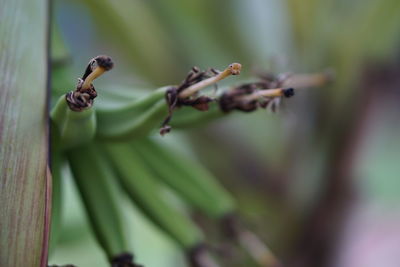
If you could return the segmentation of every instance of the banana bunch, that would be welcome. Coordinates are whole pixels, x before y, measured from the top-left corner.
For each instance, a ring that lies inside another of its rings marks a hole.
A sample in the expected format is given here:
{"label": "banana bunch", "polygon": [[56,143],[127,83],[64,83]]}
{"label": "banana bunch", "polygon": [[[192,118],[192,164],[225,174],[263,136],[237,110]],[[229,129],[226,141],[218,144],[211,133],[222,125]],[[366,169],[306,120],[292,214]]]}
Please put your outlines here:
{"label": "banana bunch", "polygon": [[59,97],[51,112],[52,166],[54,191],[51,242],[51,247],[53,251],[57,239],[61,213],[61,170],[64,160],[68,162],[88,215],[90,223],[100,245],[104,250],[112,266],[139,266],[134,261],[133,254],[129,252],[123,228],[124,223],[121,215],[122,211],[119,205],[122,188],[143,212],[182,247],[187,253],[189,261],[195,266],[218,266],[207,250],[203,233],[187,216],[171,204],[167,203],[161,196],[164,187],[148,168],[143,160],[130,146],[113,142],[146,136],[154,128],[160,124],[160,119],[169,111],[164,98],[168,88],[162,88],[144,97],[139,97],[121,108],[111,109],[103,108],[95,109],[93,105],[97,93],[92,83],[95,78],[112,68],[113,63],[108,56],[98,56],[90,61],[81,79],[79,79],[75,90]]}
{"label": "banana bunch", "polygon": [[[94,101],[97,96],[93,81],[114,66],[109,56],[97,56],[90,61],[82,77],[78,81],[75,90],[59,96],[50,113],[51,125],[53,192],[53,209],[50,247],[52,251],[56,243],[61,219],[62,184],[61,169],[66,162],[70,168],[84,204],[92,228],[100,245],[103,249],[113,267],[134,267],[138,266],[126,242],[125,233],[120,200],[121,194],[126,194],[147,217],[175,241],[185,251],[190,266],[207,267],[214,267],[219,265],[212,254],[204,233],[191,219],[189,214],[179,209],[165,197],[164,191],[172,191],[186,204],[190,211],[198,211],[219,224],[226,235],[246,249],[260,266],[278,266],[278,260],[258,237],[243,226],[238,218],[234,199],[203,166],[154,140],[150,136],[152,131],[161,125],[160,134],[167,134],[172,127],[183,128],[224,116],[233,110],[249,112],[259,108],[276,108],[278,99],[293,96],[293,88],[298,82],[299,88],[320,85],[328,79],[326,74],[302,75],[289,75],[282,77],[261,76],[259,81],[245,84],[226,90],[218,96],[214,98],[199,94],[200,90],[214,84],[231,75],[240,74],[241,65],[237,63],[230,64],[223,72],[212,69],[205,71],[193,68],[179,85],[162,87],[145,95],[133,94],[128,100],[118,95],[118,92],[108,93],[108,99],[113,105],[95,105]],[[57,94],[62,88],[75,86],[65,76],[70,72],[67,66],[61,64],[54,72],[53,91]]]}

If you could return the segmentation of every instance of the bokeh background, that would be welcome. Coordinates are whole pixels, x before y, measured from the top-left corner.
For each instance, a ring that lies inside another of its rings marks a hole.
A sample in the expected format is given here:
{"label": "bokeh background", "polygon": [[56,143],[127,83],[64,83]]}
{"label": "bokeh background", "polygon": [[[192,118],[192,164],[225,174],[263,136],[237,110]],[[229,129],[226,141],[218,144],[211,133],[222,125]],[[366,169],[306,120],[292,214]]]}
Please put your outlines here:
{"label": "bokeh background", "polygon": [[[117,64],[107,79],[100,79],[96,87],[101,94],[118,87],[127,90],[154,89],[160,86],[180,83],[192,66],[223,68],[233,61],[243,64],[242,75],[222,84],[237,84],[250,78],[258,71],[277,73],[287,72],[306,73],[334,70],[336,78],[332,84],[324,87],[297,91],[296,96],[286,101],[276,115],[263,110],[250,114],[236,113],[212,123],[183,131],[174,131],[162,140],[174,144],[211,170],[236,197],[245,222],[262,237],[286,266],[385,267],[400,267],[400,12],[400,0],[123,0],[53,0],[53,23],[57,25],[68,52],[68,59],[76,71],[73,77],[78,77],[90,58],[99,54],[111,55]],[[73,263],[80,267],[107,266],[107,261],[94,239],[72,180],[64,180],[65,194],[62,237],[56,251],[50,256],[50,263]],[[149,267],[172,267],[185,266],[182,254],[174,243],[126,201],[126,222],[130,229],[131,243],[139,262]],[[240,255],[233,255],[228,266],[252,266]],[[53,54],[62,53],[57,46],[53,46]]]}

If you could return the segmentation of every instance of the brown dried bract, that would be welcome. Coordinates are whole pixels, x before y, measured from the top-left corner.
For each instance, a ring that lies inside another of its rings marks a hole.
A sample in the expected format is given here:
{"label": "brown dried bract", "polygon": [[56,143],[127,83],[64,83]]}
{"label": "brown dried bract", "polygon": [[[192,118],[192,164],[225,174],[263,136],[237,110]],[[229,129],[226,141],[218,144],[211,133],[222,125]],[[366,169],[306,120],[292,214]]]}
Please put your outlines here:
{"label": "brown dried bract", "polygon": [[257,100],[247,101],[240,100],[242,96],[249,95],[255,92],[257,88],[257,84],[248,83],[250,84],[245,84],[225,92],[220,96],[219,101],[219,106],[223,112],[229,112],[235,109],[245,112],[250,112],[256,110],[258,106]]}
{"label": "brown dried bract", "polygon": [[81,87],[84,81],[82,81],[84,80],[79,78],[78,81],[77,89],[66,94],[66,99],[67,103],[71,110],[76,111],[81,111],[87,108],[90,108],[93,104],[94,99],[97,97],[97,93],[93,85],[88,89],[83,91],[82,92]]}
{"label": "brown dried bract", "polygon": [[[256,82],[254,83],[247,83],[232,89],[222,94],[219,99],[219,106],[222,111],[227,113],[233,110],[238,110],[244,112],[251,112],[256,110],[259,108],[270,109],[275,112],[279,104],[281,96],[268,97],[264,97],[260,96],[255,98],[246,97],[254,95],[256,96],[257,92],[263,92],[258,88],[265,88],[265,82]],[[280,89],[281,95],[286,97],[290,97],[294,95],[294,89],[290,88],[284,89]]]}
{"label": "brown dried bract", "polygon": [[204,71],[200,71],[199,67],[193,67],[184,80],[178,86],[169,88],[166,92],[165,97],[168,107],[168,115],[163,122],[160,130],[160,134],[163,135],[170,132],[171,128],[168,124],[172,117],[174,109],[184,106],[189,106],[194,108],[200,111],[207,111],[209,108],[209,103],[215,100],[211,97],[205,96],[195,96],[183,99],[179,97],[179,93],[191,86],[201,81],[216,75],[220,73],[219,71],[212,68],[208,70]]}
{"label": "brown dried bract", "polygon": [[[276,111],[280,101],[280,97],[267,97],[255,99],[250,99],[246,97],[251,95],[262,89],[270,89],[279,88],[283,86],[285,82],[292,74],[286,73],[276,75],[269,73],[262,73],[256,75],[261,79],[255,82],[243,84],[228,91],[222,94],[219,99],[219,106],[222,111],[227,113],[233,110],[238,110],[244,112],[251,112],[256,110],[259,108],[271,109],[274,113]],[[282,89],[282,94],[286,97],[290,97],[294,95],[294,88],[288,88],[286,89]]]}
{"label": "brown dried bract", "polygon": [[[81,111],[92,106],[94,100],[97,96],[97,93],[92,83],[91,83],[95,78],[99,76],[106,71],[110,70],[115,65],[110,57],[104,55],[100,55],[90,60],[82,77],[78,79],[78,83],[76,89],[66,94],[66,99],[67,103],[71,110],[76,111]],[[92,73],[96,71],[99,73]],[[84,84],[86,80],[86,85]],[[97,70],[101,69],[101,71]]]}

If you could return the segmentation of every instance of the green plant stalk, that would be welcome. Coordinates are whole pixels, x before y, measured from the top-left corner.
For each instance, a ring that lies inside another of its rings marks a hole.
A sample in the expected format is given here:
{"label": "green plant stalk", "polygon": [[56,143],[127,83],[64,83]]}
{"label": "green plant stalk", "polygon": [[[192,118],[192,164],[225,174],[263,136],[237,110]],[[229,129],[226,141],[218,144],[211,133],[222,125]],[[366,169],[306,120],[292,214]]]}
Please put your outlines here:
{"label": "green plant stalk", "polygon": [[51,177],[48,170],[48,152],[47,79],[47,57],[48,1],[42,0],[25,1],[21,0],[2,0],[0,11],[0,137],[0,251],[0,266],[38,266],[45,267],[47,263],[47,251],[50,222],[51,194]]}
{"label": "green plant stalk", "polygon": [[138,154],[134,153],[128,145],[116,143],[114,144],[105,144],[104,148],[109,158],[112,162],[120,180],[124,188],[130,197],[147,216],[187,251],[204,242],[203,236],[200,230],[184,215],[168,204],[162,196],[163,185],[156,179]]}
{"label": "green plant stalk", "polygon": [[233,214],[236,210],[233,198],[204,167],[192,160],[180,154],[174,150],[169,150],[162,145],[148,138],[143,138],[132,143],[131,148],[138,153],[148,167],[153,171],[155,175],[178,193],[188,203],[193,207],[210,217],[216,219],[221,219],[228,214]]}
{"label": "green plant stalk", "polygon": [[67,149],[75,147],[89,142],[95,137],[96,131],[96,117],[95,112],[93,108],[88,108],[82,111],[74,111],[70,109],[67,103],[65,96],[61,96],[51,111],[50,114],[51,119],[55,126],[53,129],[56,130],[60,137],[60,143],[63,149]]}
{"label": "green plant stalk", "polygon": [[72,149],[67,152],[67,156],[70,167],[84,204],[93,230],[98,241],[110,260],[114,257],[128,251],[128,249],[124,235],[122,213],[119,200],[121,192],[119,190],[117,180],[110,164],[100,151],[96,147],[94,143]]}

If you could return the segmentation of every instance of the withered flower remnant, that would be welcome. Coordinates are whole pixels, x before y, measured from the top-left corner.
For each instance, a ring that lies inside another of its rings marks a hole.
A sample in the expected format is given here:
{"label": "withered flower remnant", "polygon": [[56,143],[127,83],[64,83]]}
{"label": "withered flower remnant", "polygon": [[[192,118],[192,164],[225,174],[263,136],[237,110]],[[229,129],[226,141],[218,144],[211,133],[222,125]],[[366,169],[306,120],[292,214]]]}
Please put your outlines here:
{"label": "withered flower remnant", "polygon": [[239,75],[241,70],[241,64],[237,63],[231,63],[225,70],[221,71],[211,68],[205,71],[200,71],[199,67],[193,67],[186,77],[179,86],[169,88],[166,92],[165,96],[168,107],[168,115],[163,122],[159,134],[164,135],[169,132],[170,132],[171,128],[168,124],[170,122],[174,110],[182,106],[190,106],[200,111],[207,111],[209,108],[209,103],[215,100],[208,96],[197,96],[198,92],[202,89],[213,84],[215,84],[219,81],[231,75]]}
{"label": "withered flower remnant", "polygon": [[83,76],[78,79],[78,83],[76,89],[66,94],[66,100],[71,110],[77,111],[81,111],[92,106],[93,104],[93,100],[97,97],[97,93],[92,83],[94,80],[109,70],[112,69],[114,64],[112,60],[109,56],[101,55],[90,60]]}

